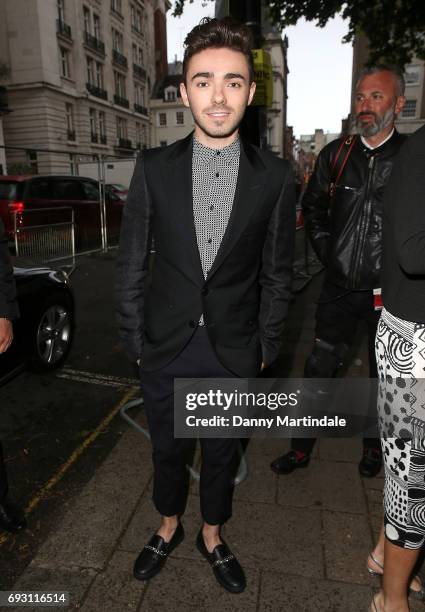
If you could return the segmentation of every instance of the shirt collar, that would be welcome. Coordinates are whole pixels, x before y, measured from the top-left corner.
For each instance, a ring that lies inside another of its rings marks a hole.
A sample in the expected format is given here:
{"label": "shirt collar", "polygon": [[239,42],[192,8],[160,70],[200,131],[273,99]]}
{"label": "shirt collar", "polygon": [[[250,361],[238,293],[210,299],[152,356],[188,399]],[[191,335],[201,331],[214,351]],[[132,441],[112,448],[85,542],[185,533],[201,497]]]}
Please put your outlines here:
{"label": "shirt collar", "polygon": [[202,158],[205,162],[209,163],[215,158],[222,161],[231,162],[238,158],[240,153],[240,142],[239,137],[229,145],[221,149],[209,148],[202,144],[193,137],[193,155],[197,157]]}
{"label": "shirt collar", "polygon": [[376,149],[380,147],[385,143],[393,136],[394,132],[394,127],[391,132],[380,144],[375,147],[371,146],[365,139],[362,135],[361,138],[361,140],[364,146],[365,146],[369,149],[372,150]]}

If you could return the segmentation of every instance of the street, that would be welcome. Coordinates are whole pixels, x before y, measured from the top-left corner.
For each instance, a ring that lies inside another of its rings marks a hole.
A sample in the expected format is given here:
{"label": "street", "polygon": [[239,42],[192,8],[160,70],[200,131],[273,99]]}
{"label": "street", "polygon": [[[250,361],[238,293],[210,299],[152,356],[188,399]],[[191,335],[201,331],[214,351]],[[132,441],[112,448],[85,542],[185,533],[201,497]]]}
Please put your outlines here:
{"label": "street", "polygon": [[[247,446],[248,478],[235,489],[235,516],[224,532],[245,564],[250,588],[241,596],[228,595],[216,584],[208,568],[201,562],[192,544],[199,524],[197,482],[193,482],[184,521],[188,540],[172,557],[160,578],[143,584],[134,580],[131,569],[136,554],[158,522],[150,499],[152,472],[149,442],[118,415],[122,404],[138,396],[138,384],[131,367],[119,347],[115,324],[113,294],[116,251],[79,258],[72,279],[77,309],[77,331],[74,345],[65,367],[56,373],[39,376],[26,371],[1,388],[1,430],[4,441],[12,497],[27,510],[28,530],[18,536],[0,534],[0,589],[70,591],[71,608],[90,611],[130,609],[136,612],[157,610],[217,610],[217,606],[234,610],[302,612],[312,610],[355,612],[366,608],[371,596],[370,582],[364,563],[382,519],[382,477],[361,480],[356,469],[361,447],[360,440],[322,440],[316,446],[311,468],[287,477],[277,477],[268,467],[271,460],[287,448],[288,440],[254,440]],[[294,299],[289,314],[281,356],[268,373],[272,376],[301,376],[314,334],[314,309],[323,275],[317,274]],[[348,371],[349,376],[367,376],[365,343],[360,341]],[[303,256],[303,231],[297,233],[297,260]],[[190,563],[192,580],[182,569]],[[143,423],[143,413],[135,410],[135,417]],[[176,580],[184,585],[176,594]],[[257,568],[259,550],[263,569]]]}

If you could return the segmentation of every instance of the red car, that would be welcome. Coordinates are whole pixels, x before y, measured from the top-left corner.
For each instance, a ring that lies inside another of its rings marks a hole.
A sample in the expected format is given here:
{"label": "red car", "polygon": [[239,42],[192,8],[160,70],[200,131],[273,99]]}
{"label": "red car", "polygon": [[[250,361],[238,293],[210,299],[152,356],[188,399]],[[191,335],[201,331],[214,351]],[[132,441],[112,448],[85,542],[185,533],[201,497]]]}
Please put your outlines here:
{"label": "red car", "polygon": [[[0,176],[0,216],[5,226],[7,235],[10,240],[14,241],[14,214],[17,213],[17,226],[46,225],[50,223],[58,223],[63,219],[60,214],[50,210],[44,213],[39,209],[66,207],[70,207],[74,210],[75,218],[75,233],[77,245],[89,246],[100,240],[101,230],[99,184],[94,179],[68,175],[60,175],[32,176],[27,175],[9,176]],[[108,238],[113,241],[118,238],[122,211],[122,202],[119,197],[111,193],[106,193],[106,215],[108,234]],[[30,214],[36,208],[39,212]]]}

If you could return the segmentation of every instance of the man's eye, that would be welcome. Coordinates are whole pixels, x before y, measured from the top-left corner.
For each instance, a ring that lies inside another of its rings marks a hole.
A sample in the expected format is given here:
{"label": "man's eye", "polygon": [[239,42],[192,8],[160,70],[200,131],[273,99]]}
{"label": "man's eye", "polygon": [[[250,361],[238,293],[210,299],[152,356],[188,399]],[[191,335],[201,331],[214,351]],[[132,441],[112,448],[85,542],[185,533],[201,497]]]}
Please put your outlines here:
{"label": "man's eye", "polygon": [[241,86],[239,82],[231,82],[230,84],[229,82],[229,87],[234,88],[240,88]]}
{"label": "man's eye", "polygon": [[375,99],[382,99],[383,95],[382,97],[382,94],[374,94],[373,97]]}
{"label": "man's eye", "polygon": [[197,85],[197,87],[207,87],[208,85],[208,83],[206,82],[198,82]]}
{"label": "man's eye", "polygon": [[356,101],[361,101],[363,100],[363,96],[359,95],[356,96]]}

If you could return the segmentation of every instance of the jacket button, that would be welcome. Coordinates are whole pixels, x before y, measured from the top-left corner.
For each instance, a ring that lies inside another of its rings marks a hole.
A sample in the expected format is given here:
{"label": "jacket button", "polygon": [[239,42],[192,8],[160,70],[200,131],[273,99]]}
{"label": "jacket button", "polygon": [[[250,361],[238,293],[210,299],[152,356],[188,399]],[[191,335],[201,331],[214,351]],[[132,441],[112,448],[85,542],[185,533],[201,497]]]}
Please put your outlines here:
{"label": "jacket button", "polygon": [[206,287],[204,287],[201,291],[201,295],[203,296],[207,296],[209,292],[209,289]]}
{"label": "jacket button", "polygon": [[197,324],[196,321],[192,320],[190,321],[189,322],[189,327],[194,328],[195,328]]}

